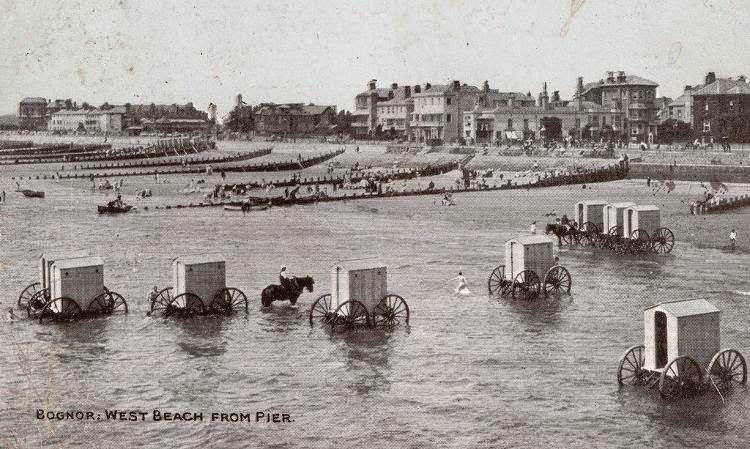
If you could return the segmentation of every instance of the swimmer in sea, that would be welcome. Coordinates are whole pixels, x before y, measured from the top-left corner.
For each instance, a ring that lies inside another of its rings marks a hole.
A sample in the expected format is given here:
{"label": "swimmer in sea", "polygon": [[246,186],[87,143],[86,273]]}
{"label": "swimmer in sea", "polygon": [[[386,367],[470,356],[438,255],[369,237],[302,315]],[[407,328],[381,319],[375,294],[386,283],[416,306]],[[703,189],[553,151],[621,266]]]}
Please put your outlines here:
{"label": "swimmer in sea", "polygon": [[460,271],[457,276],[450,281],[458,280],[458,284],[454,291],[456,294],[463,295],[470,295],[471,291],[467,288],[466,279]]}

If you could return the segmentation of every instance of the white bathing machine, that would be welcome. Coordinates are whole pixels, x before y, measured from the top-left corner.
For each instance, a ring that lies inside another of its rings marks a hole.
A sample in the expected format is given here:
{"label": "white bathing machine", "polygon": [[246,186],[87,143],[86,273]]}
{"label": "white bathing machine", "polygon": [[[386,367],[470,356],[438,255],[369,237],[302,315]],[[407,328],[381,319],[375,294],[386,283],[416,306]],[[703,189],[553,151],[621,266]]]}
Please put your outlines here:
{"label": "white bathing machine", "polygon": [[388,271],[386,265],[364,262],[349,262],[334,265],[331,270],[331,293],[320,296],[312,305],[309,312],[310,325],[319,320],[331,325],[334,330],[345,330],[357,326],[367,326],[390,327],[403,323],[408,325],[410,312],[408,305],[402,297],[388,292]]}
{"label": "white bathing machine", "polygon": [[553,252],[553,239],[546,235],[527,235],[508,240],[505,244],[505,264],[497,267],[493,270],[488,279],[488,291],[490,295],[498,294],[507,295],[521,295],[528,298],[534,297],[539,294],[542,290],[546,293],[569,293],[572,283],[571,277],[568,270],[558,264]]}
{"label": "white bathing machine", "polygon": [[574,213],[579,230],[598,233],[602,231],[604,224],[604,210],[608,203],[602,200],[589,200],[576,203]]}
{"label": "white bathing machine", "polygon": [[675,399],[701,390],[705,387],[714,388],[722,393],[730,389],[733,384],[745,384],[747,379],[747,368],[744,358],[738,351],[731,349],[721,349],[720,324],[720,311],[711,303],[703,299],[696,299],[658,303],[644,310],[644,344],[629,348],[621,360],[618,371],[618,383],[654,387],[658,387],[661,396],[667,399]]}
{"label": "white bathing machine", "polygon": [[51,299],[50,294],[50,289],[51,267],[55,260],[88,257],[92,255],[86,251],[68,251],[66,252],[46,252],[39,257],[39,281],[31,283],[24,288],[19,295],[17,303],[20,308],[27,309],[30,302],[33,302],[33,308],[42,308],[44,304]]}
{"label": "white bathing machine", "polygon": [[[49,292],[51,299],[45,303],[43,307],[34,311],[33,317],[39,317],[41,322],[53,320],[69,319],[84,315],[99,314],[111,314],[117,312],[128,312],[127,304],[121,295],[106,288],[104,281],[104,262],[101,257],[91,256],[89,257],[57,258],[52,261],[51,257],[44,258],[41,262],[41,267],[46,273],[45,281],[49,286]],[[35,304],[30,303],[29,309],[36,308]]]}
{"label": "white bathing machine", "polygon": [[602,234],[608,234],[615,237],[623,237],[624,213],[625,209],[635,206],[635,203],[631,202],[618,202],[614,203],[610,203],[604,206],[603,211],[603,219]]}
{"label": "white bathing machine", "polygon": [[670,229],[661,226],[661,213],[659,208],[654,205],[640,205],[626,208],[623,213],[623,237],[644,242],[643,249],[652,251],[658,254],[663,255],[671,252],[674,246],[674,235]]}
{"label": "white bathing machine", "polygon": [[231,314],[239,310],[248,311],[247,297],[240,289],[226,286],[226,263],[224,257],[219,254],[198,254],[176,257],[172,262],[173,285],[162,290],[151,297],[151,312],[159,312],[166,316],[177,314],[187,315],[210,313]]}

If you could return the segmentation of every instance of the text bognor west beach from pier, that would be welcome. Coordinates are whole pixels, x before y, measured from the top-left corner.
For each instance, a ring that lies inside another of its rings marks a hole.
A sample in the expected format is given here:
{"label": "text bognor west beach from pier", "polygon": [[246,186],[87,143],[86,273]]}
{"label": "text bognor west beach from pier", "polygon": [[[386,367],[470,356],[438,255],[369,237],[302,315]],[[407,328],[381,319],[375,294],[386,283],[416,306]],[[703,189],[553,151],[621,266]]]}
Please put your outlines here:
{"label": "text bognor west beach from pier", "polygon": [[743,37],[750,24],[743,1],[661,2],[546,1],[454,2],[243,2],[41,1],[1,2],[0,37],[4,44],[0,78],[0,448],[262,447],[289,448],[590,448],[748,446],[747,356],[750,352],[750,227],[750,44]]}

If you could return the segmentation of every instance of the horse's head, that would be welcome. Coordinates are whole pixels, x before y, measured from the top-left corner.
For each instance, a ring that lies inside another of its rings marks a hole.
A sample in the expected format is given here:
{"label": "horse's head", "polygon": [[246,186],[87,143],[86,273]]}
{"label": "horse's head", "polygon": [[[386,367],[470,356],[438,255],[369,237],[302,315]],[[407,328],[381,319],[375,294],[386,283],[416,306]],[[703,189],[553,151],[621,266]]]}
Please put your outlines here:
{"label": "horse's head", "polygon": [[314,280],[311,276],[307,276],[303,278],[302,279],[301,285],[308,290],[308,292],[312,293],[314,288]]}

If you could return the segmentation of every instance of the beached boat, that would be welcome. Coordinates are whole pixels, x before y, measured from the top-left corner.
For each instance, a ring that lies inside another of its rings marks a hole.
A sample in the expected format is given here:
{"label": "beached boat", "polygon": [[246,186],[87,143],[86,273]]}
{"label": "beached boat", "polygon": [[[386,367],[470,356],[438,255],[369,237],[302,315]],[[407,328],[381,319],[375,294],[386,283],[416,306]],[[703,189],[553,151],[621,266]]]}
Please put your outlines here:
{"label": "beached boat", "polygon": [[40,198],[44,198],[45,196],[45,192],[41,191],[35,191],[27,189],[24,189],[20,190],[16,190],[21,193],[25,196],[27,197]]}
{"label": "beached boat", "polygon": [[117,206],[112,206],[108,205],[104,206],[99,205],[97,208],[99,214],[106,213],[123,213],[128,212],[134,209],[134,206],[129,205]]}
{"label": "beached boat", "polygon": [[266,205],[224,205],[223,208],[228,211],[240,211],[242,212],[261,211],[266,209],[270,206]]}

